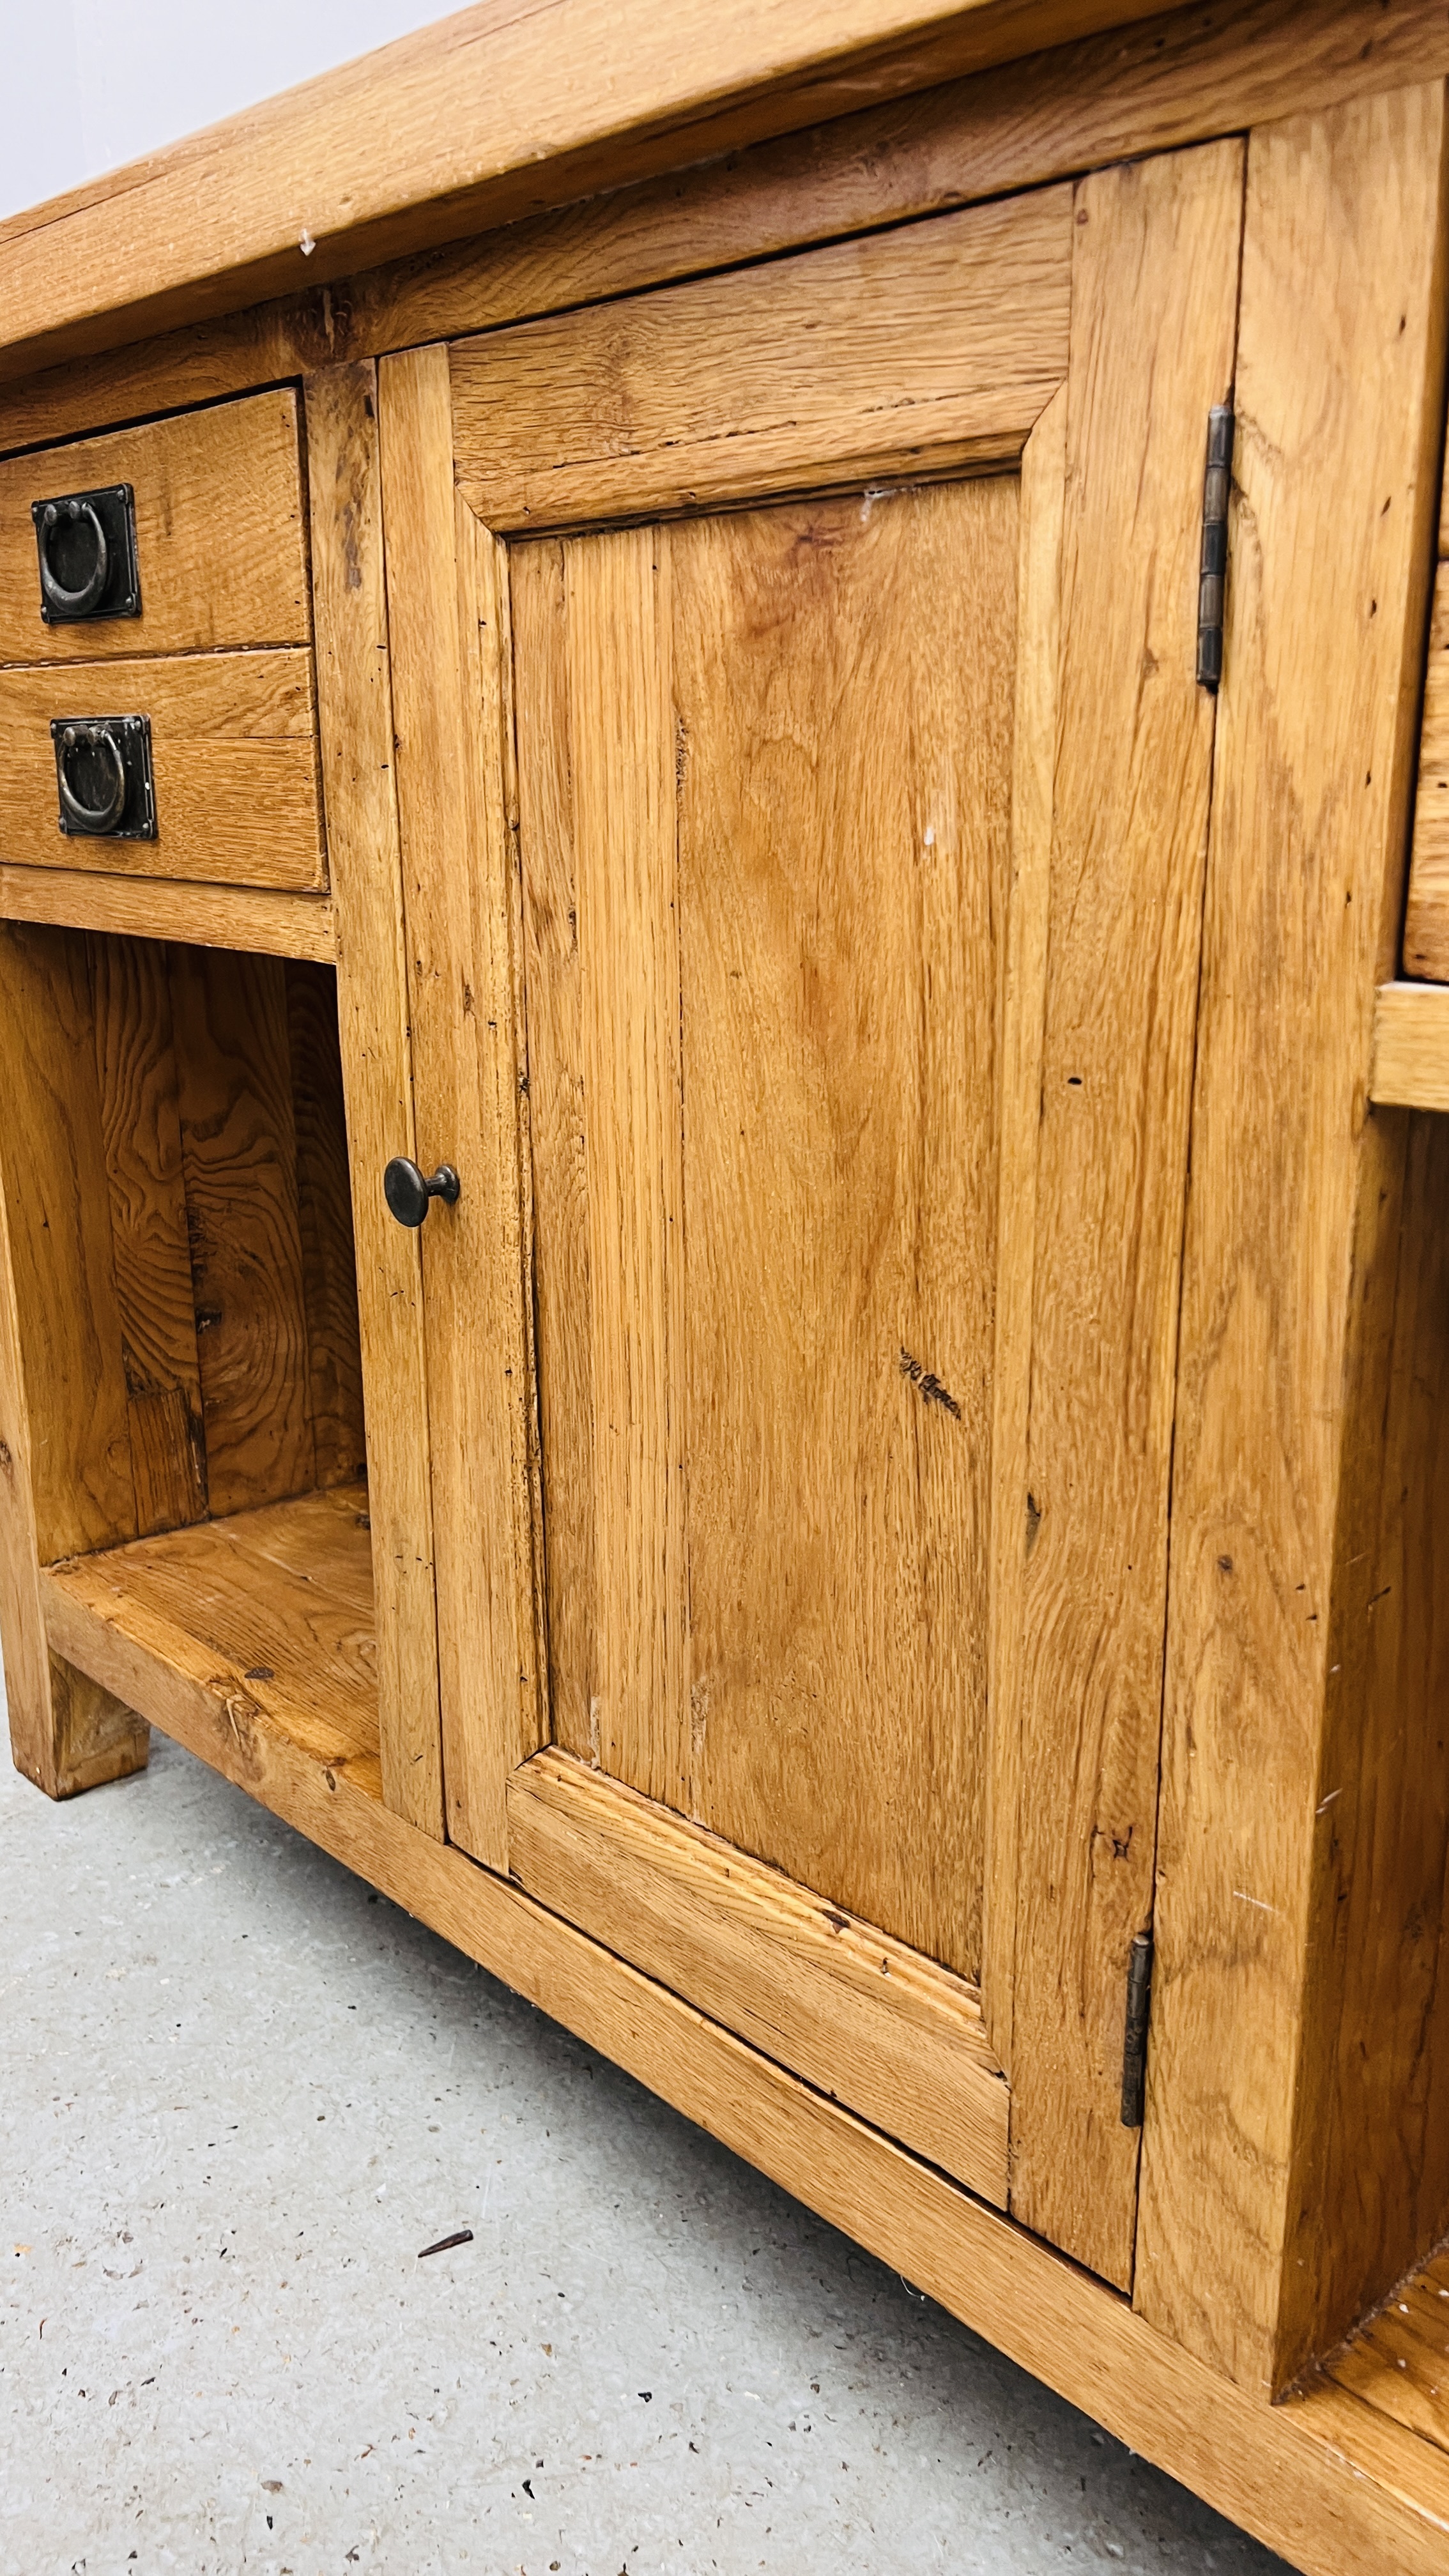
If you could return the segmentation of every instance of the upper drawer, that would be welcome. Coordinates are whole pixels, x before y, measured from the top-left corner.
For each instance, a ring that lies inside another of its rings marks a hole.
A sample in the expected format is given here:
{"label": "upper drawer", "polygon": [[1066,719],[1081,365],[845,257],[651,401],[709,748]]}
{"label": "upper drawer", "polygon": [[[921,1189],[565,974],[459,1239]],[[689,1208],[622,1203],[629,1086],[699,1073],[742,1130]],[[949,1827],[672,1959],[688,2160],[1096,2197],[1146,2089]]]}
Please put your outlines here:
{"label": "upper drawer", "polygon": [[[244,645],[306,643],[311,633],[296,396],[285,389],[0,463],[0,663],[57,663]],[[123,484],[133,487],[141,614],[53,624],[44,620],[33,503]]]}

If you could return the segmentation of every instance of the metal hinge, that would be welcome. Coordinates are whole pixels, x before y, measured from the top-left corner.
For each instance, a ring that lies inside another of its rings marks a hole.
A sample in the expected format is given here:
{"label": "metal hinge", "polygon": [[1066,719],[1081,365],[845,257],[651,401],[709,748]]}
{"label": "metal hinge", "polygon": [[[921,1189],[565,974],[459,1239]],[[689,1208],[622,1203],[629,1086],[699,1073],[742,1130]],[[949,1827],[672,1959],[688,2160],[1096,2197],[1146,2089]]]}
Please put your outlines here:
{"label": "metal hinge", "polygon": [[1129,2128],[1141,2128],[1144,2119],[1147,2041],[1150,2012],[1154,1934],[1149,1930],[1135,1936],[1129,1953],[1121,2094],[1121,2124]]}
{"label": "metal hinge", "polygon": [[1213,406],[1209,414],[1206,469],[1204,481],[1197,640],[1197,682],[1211,693],[1217,694],[1222,674],[1228,514],[1235,422],[1232,404]]}

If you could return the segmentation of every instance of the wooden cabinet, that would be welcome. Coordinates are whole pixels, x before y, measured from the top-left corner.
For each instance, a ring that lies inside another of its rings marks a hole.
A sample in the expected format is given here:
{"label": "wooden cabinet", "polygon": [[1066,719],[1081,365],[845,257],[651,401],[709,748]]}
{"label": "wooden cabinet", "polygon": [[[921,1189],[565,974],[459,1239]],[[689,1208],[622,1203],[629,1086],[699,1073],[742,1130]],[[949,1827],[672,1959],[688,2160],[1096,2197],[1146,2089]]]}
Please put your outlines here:
{"label": "wooden cabinet", "polygon": [[[1381,2327],[1330,2361],[1449,2223],[1446,1666],[1439,1498],[1449,1466],[1449,1149],[1400,955],[1444,422],[1446,44],[1426,15],[1370,77],[1348,4],[1333,23],[1089,36],[1023,65],[900,70],[904,102],[790,110],[797,132],[660,179],[622,164],[591,208],[546,212],[358,278],[323,307],[249,309],[1,392],[1,513],[0,1029],[12,1075],[0,1413],[0,1603],[20,1764],[56,1795],[133,1768],[162,1724],[1309,2569],[1434,2566],[1449,2505],[1449,2417],[1430,2391],[1406,2412]],[[195,775],[210,821],[147,885],[102,840],[60,866],[21,732],[60,690],[260,685],[281,662],[306,686],[296,757],[321,779],[311,856],[238,781]],[[153,512],[150,662],[112,625],[28,657],[34,473],[171,473],[194,496],[249,416],[225,543]],[[1220,689],[1198,677],[1209,413],[1236,415]],[[393,1220],[380,1184],[395,1157],[460,1175],[415,1231]]]}

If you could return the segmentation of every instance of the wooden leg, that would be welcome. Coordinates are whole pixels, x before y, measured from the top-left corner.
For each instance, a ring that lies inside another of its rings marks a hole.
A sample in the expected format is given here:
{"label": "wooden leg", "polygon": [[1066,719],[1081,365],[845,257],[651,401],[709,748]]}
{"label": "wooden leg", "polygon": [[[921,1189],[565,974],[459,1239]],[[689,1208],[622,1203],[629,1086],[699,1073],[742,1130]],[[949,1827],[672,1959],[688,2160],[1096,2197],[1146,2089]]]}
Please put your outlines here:
{"label": "wooden leg", "polygon": [[54,1799],[65,1799],[146,1768],[149,1756],[150,1726],[110,1692],[52,1652],[48,1655],[49,1712],[12,1705],[12,1743],[17,1767]]}
{"label": "wooden leg", "polygon": [[[50,1651],[39,1587],[41,1533],[37,1521],[31,1418],[12,1242],[17,1200],[8,1192],[0,1202],[0,1616],[11,1744],[16,1768],[52,1798],[65,1798],[146,1767],[150,1727],[112,1694]],[[31,966],[57,957],[54,932],[49,950],[27,950],[7,929],[0,941],[0,1028],[9,1064],[25,1046],[40,1047],[42,1063],[51,1063],[66,1042],[64,1028],[47,1020]],[[100,1542],[97,1532],[46,1530],[47,1558]],[[21,1222],[33,1222],[33,1207],[21,1198]],[[79,1168],[72,1153],[66,1168]]]}

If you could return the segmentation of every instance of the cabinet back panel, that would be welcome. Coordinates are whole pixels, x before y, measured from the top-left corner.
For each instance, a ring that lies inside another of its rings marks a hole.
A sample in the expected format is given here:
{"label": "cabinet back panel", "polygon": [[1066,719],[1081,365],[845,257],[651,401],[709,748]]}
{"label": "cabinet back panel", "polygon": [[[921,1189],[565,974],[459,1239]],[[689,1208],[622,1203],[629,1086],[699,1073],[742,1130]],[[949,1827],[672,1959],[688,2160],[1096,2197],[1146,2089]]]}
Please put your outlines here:
{"label": "cabinet back panel", "polygon": [[997,983],[1008,861],[1019,487],[1000,477],[882,497],[857,495],[521,550],[515,588],[552,1682],[557,1738],[862,1917],[973,1977],[979,1968],[985,1761],[986,1532],[995,1230]]}
{"label": "cabinet back panel", "polygon": [[33,1417],[46,1426],[36,1469],[37,1540],[42,1562],[93,1550],[355,1477],[365,1460],[355,1280],[333,972],[295,961],[11,923],[0,930],[0,1012],[13,1111],[1,1138],[26,1374]]}
{"label": "cabinet back panel", "polygon": [[335,971],[319,964],[290,959],[285,966],[289,1049],[297,1165],[297,1190],[307,1344],[308,1400],[312,1422],[317,1485],[328,1488],[364,1471],[365,1455],[356,1254],[353,1229]]}
{"label": "cabinet back panel", "polygon": [[95,1047],[138,1534],[191,1524],[207,1510],[207,1462],[168,955],[160,943],[96,936],[86,940],[95,1014]]}
{"label": "cabinet back panel", "polygon": [[171,962],[183,1154],[212,1510],[224,1513],[311,1486],[316,1472],[308,1394],[295,1120],[292,1094],[283,962],[181,948]]}

